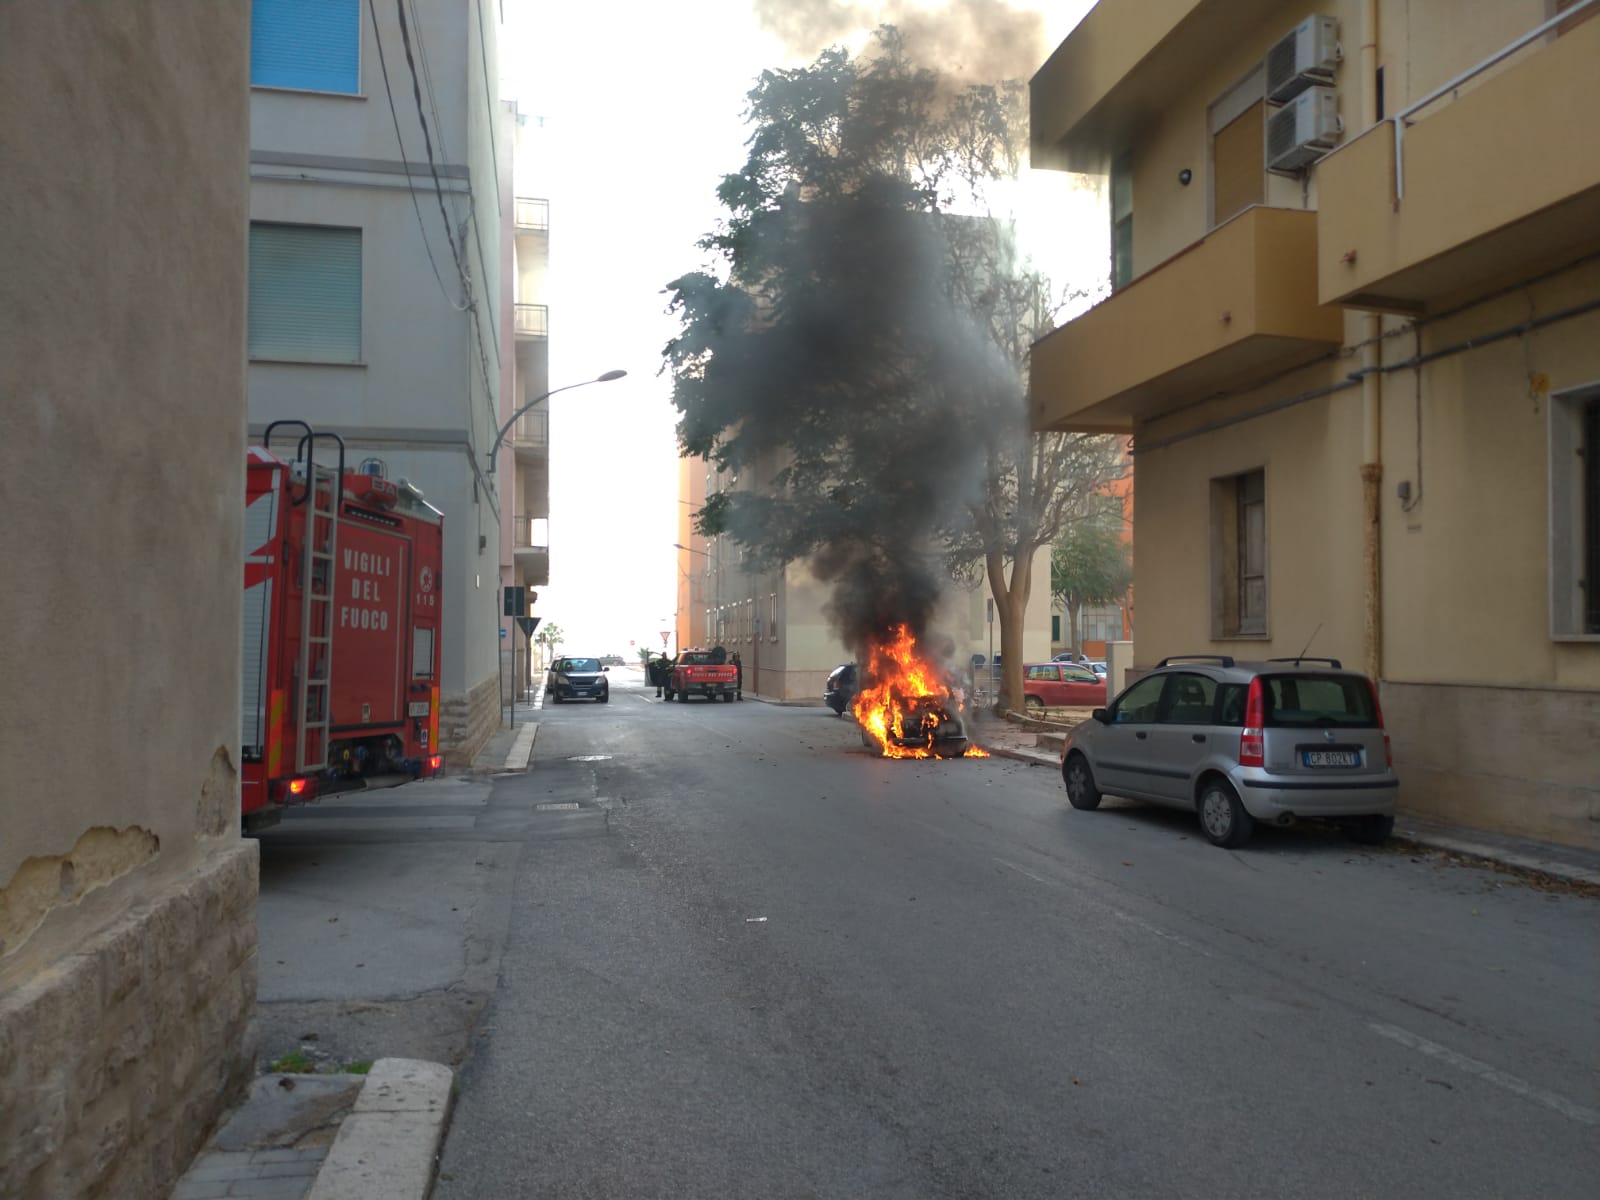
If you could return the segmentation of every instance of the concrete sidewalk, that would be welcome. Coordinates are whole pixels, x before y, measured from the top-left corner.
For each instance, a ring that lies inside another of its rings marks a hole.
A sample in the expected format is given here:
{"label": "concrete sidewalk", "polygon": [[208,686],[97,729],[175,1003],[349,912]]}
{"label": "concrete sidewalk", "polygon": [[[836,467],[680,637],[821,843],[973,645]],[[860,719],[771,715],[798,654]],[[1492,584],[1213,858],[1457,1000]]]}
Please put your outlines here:
{"label": "concrete sidewalk", "polygon": [[[1433,850],[1539,874],[1568,883],[1600,887],[1600,852],[1483,830],[1460,827],[1403,813],[1397,817],[1393,838],[1398,841]],[[990,753],[1057,770],[1060,764],[1060,747],[1067,728],[1055,732],[1026,729],[1017,723],[984,712],[972,722],[976,741]]]}
{"label": "concrete sidewalk", "polygon": [[[542,679],[536,687],[531,701],[525,703],[520,697],[515,709],[515,724],[504,723],[479,752],[468,769],[473,774],[490,774],[526,770],[531,761],[539,725],[539,715],[544,701],[544,684]],[[512,714],[510,705],[502,706],[502,722],[509,722]]]}

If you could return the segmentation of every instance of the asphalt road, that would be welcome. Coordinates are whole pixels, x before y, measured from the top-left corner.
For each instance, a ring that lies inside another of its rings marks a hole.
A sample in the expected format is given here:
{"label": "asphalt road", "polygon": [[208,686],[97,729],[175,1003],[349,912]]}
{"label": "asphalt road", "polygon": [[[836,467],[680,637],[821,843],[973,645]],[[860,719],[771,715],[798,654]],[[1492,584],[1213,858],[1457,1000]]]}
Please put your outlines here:
{"label": "asphalt road", "polygon": [[1360,850],[1327,830],[1264,830],[1241,852],[1211,848],[1183,815],[1127,806],[1071,811],[1055,772],[1000,759],[928,763],[882,761],[863,752],[854,725],[822,709],[655,701],[617,670],[610,705],[545,705],[531,772],[498,778],[477,825],[519,838],[493,989],[467,1061],[435,1195],[442,1197],[1204,1197],[1594,1197],[1600,1188],[1600,903],[1396,850]]}

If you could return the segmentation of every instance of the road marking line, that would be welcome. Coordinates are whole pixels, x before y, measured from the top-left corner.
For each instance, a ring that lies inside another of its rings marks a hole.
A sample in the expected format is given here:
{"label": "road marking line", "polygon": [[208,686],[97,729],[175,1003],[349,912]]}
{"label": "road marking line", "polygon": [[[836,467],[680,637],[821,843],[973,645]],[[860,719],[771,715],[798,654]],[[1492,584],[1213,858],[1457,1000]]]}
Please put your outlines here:
{"label": "road marking line", "polygon": [[1005,867],[1034,881],[1049,886],[1058,886],[1055,882],[1046,878],[1033,873],[1022,867],[1007,860],[996,857],[994,861]]}
{"label": "road marking line", "polygon": [[535,805],[535,811],[565,811],[576,810],[581,806],[576,802],[548,802]]}
{"label": "road marking line", "polygon": [[1576,1104],[1559,1095],[1537,1087],[1521,1079],[1396,1026],[1379,1023],[1369,1023],[1369,1028],[1380,1036],[1444,1062],[1465,1073],[1476,1076],[1527,1099],[1533,1100],[1573,1120],[1590,1125],[1600,1125],[1600,1112]]}
{"label": "road marking line", "polygon": [[530,760],[534,742],[539,727],[537,722],[531,722],[520,729],[505,762],[504,769],[521,771],[526,769]]}
{"label": "road marking line", "polygon": [[1207,958],[1215,957],[1211,952],[1198,944],[1180,935],[1171,932],[1132,914],[1112,907],[1110,912],[1117,917],[1130,923],[1156,936],[1173,942]]}
{"label": "road marking line", "polygon": [[[1127,912],[1110,906],[1105,906],[1107,911],[1118,918],[1128,922],[1158,937],[1170,941],[1207,958],[1215,957],[1212,952],[1192,941]],[[1027,878],[1047,886],[1058,887],[1062,885],[1058,882],[1036,874],[1017,864],[995,856],[993,861]]]}

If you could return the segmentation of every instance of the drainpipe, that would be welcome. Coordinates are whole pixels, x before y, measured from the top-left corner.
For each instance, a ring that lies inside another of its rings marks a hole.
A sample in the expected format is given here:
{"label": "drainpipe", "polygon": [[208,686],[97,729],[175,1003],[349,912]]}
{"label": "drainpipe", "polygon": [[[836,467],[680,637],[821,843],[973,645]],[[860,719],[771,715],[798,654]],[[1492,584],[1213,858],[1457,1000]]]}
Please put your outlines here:
{"label": "drainpipe", "polygon": [[[1361,318],[1362,362],[1362,463],[1360,469],[1363,506],[1363,530],[1364,670],[1377,683],[1382,673],[1382,631],[1381,490],[1383,474],[1381,444],[1381,347],[1382,319],[1378,313],[1368,313]],[[1377,121],[1378,0],[1362,0],[1360,66],[1361,73],[1362,129],[1371,128]]]}

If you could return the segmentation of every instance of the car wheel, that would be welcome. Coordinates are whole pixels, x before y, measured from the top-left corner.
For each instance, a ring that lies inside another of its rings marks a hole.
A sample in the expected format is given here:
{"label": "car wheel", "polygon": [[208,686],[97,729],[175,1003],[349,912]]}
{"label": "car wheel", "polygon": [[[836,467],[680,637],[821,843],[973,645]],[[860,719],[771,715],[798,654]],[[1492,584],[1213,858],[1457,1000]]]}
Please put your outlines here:
{"label": "car wheel", "polygon": [[1091,769],[1085,757],[1080,753],[1073,753],[1063,766],[1063,777],[1069,801],[1076,810],[1092,811],[1099,806],[1102,796],[1095,783]]}
{"label": "car wheel", "polygon": [[557,690],[552,693],[555,704],[561,704],[563,699],[559,690]]}
{"label": "car wheel", "polygon": [[1045,707],[1041,697],[1034,695],[1025,695],[1025,708],[1031,710],[1041,710]]}
{"label": "car wheel", "polygon": [[1378,845],[1387,840],[1393,832],[1394,820],[1393,815],[1378,815],[1374,814],[1351,819],[1344,826],[1345,833],[1352,841],[1367,845]]}
{"label": "car wheel", "polygon": [[609,703],[609,691],[607,690],[600,694],[597,698],[598,703]]}
{"label": "car wheel", "polygon": [[1202,831],[1213,844],[1228,848],[1240,846],[1249,840],[1255,823],[1230,785],[1219,779],[1213,778],[1205,783],[1201,792],[1198,809]]}
{"label": "car wheel", "polygon": [[734,701],[734,695],[730,692],[724,692],[722,696],[723,701],[730,703]]}

